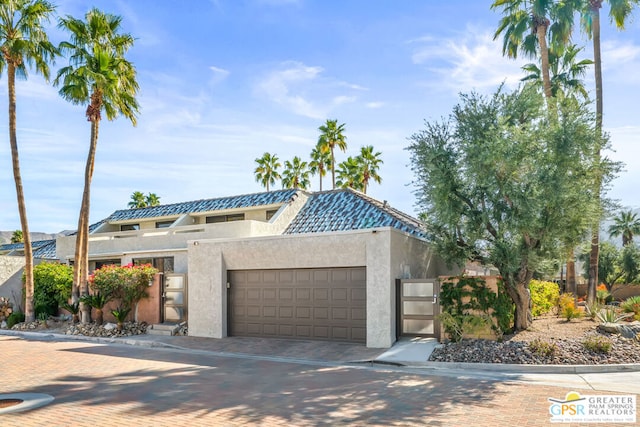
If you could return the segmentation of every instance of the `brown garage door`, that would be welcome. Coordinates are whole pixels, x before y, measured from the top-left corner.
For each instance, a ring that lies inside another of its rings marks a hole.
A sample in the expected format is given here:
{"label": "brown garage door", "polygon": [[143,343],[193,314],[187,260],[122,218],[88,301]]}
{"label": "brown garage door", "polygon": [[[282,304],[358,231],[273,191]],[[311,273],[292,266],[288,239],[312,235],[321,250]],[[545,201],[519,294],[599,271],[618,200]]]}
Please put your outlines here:
{"label": "brown garage door", "polygon": [[335,268],[329,269],[244,270],[229,271],[229,336],[250,336],[332,340],[354,342],[366,342],[366,277],[365,268]]}

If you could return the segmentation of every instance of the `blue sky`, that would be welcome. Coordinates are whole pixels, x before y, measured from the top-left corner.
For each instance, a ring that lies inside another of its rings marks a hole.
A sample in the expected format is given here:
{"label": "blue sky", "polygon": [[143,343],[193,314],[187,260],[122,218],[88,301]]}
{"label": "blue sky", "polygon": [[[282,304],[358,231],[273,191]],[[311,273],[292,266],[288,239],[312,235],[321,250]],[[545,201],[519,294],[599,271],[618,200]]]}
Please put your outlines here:
{"label": "blue sky", "polygon": [[[407,138],[424,127],[424,122],[448,116],[463,91],[493,92],[502,81],[514,88],[523,74],[520,67],[529,60],[514,61],[501,57],[501,44],[491,39],[500,16],[489,9],[490,2],[454,0],[443,2],[417,0],[387,1],[343,0],[194,0],[177,2],[166,0],[104,1],[57,0],[58,14],[82,17],[91,6],[123,17],[123,28],[138,40],[128,56],[138,69],[141,111],[136,128],[123,118],[101,123],[92,192],[91,221],[95,222],[126,206],[133,191],[154,192],[166,203],[264,191],[253,176],[254,160],[265,152],[276,153],[283,162],[297,155],[306,159],[318,139],[318,128],[327,118],[345,122],[348,150],[338,154],[338,162],[356,154],[362,145],[372,145],[383,154],[382,185],[372,184],[368,194],[408,213],[416,215]],[[54,232],[76,228],[90,128],[82,106],[73,106],[60,98],[56,89],[32,73],[28,81],[18,81],[18,142],[31,231]],[[605,126],[616,151],[607,154],[626,163],[626,169],[614,183],[610,195],[626,206],[638,208],[640,133],[637,102],[640,97],[640,24],[637,11],[622,33],[608,25],[606,4],[603,10],[603,55]],[[6,76],[1,76],[0,87],[0,163],[0,230],[19,229],[7,131]],[[55,44],[67,37],[52,22],[50,36]],[[590,42],[578,32],[573,40],[587,47],[584,56],[591,56]],[[591,71],[585,82],[594,95]],[[313,178],[311,190],[318,190],[318,177]],[[60,57],[52,71],[67,63]],[[330,177],[325,177],[324,188],[328,188]]]}

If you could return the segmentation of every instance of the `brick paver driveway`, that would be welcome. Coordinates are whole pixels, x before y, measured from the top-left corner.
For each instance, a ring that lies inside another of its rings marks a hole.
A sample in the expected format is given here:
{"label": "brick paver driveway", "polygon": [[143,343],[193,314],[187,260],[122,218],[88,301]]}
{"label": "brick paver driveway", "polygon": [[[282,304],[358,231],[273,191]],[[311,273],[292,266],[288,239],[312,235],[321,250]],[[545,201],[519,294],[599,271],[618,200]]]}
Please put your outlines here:
{"label": "brick paver driveway", "polygon": [[74,342],[34,341],[16,337],[0,336],[3,363],[0,393],[45,393],[56,397],[49,405],[27,412],[0,415],[0,426],[167,426],[268,425],[283,426],[328,425],[374,425],[395,426],[418,425],[451,426],[536,426],[549,424],[547,397],[562,398],[569,390],[564,388],[467,377],[457,378],[396,369],[330,365],[317,362],[295,363],[244,357],[222,357],[183,351]]}

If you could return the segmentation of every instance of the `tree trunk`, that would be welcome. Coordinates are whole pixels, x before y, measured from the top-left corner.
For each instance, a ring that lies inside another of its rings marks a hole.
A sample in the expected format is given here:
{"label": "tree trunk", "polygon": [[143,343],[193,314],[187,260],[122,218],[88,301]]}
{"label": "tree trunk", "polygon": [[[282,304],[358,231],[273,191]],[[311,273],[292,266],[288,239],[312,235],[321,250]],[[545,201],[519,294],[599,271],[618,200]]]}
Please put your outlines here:
{"label": "tree trunk", "polygon": [[34,293],[33,262],[33,254],[26,210],[26,206],[20,169],[17,139],[16,108],[15,75],[16,71],[13,62],[9,60],[7,63],[8,85],[9,119],[9,132],[13,172],[16,190],[17,201],[23,239],[25,262],[24,272],[25,276],[25,322],[34,322],[35,316],[33,297]]}
{"label": "tree trunk", "polygon": [[[81,296],[89,294],[88,283],[88,255],[89,251],[88,247],[88,243],[90,207],[90,189],[95,161],[95,154],[97,145],[99,126],[99,119],[95,119],[91,121],[91,136],[90,147],[86,163],[84,188],[82,201],[78,224],[78,237],[76,241],[76,267],[78,271],[78,284]],[[82,323],[90,323],[91,309],[87,304],[81,303],[81,310],[82,314],[81,319]]]}
{"label": "tree trunk", "polygon": [[336,186],[335,177],[335,165],[334,148],[332,147],[330,148],[331,152],[331,160],[332,180],[332,187],[335,191]]}
{"label": "tree trunk", "polygon": [[546,40],[547,27],[546,20],[545,18],[541,18],[544,22],[539,23],[536,30],[536,33],[540,48],[541,65],[541,69],[544,93],[549,107],[551,107],[552,90],[549,69],[549,61],[548,48]]}
{"label": "tree trunk", "polygon": [[[591,1],[592,22],[595,78],[596,96],[596,130],[598,139],[602,137],[603,107],[602,68],[600,38],[600,13],[601,1]],[[596,301],[596,290],[598,283],[599,234],[600,222],[598,216],[598,220],[594,226],[592,233],[592,237],[589,270],[589,276],[587,294],[587,302],[591,304]],[[595,184],[595,192],[597,203],[600,205],[602,179],[598,177]],[[600,150],[601,142],[599,139],[596,157],[596,161],[600,163]]]}
{"label": "tree trunk", "polygon": [[514,322],[514,330],[518,331],[521,330],[526,330],[530,325],[532,321],[531,308],[531,300],[528,288],[528,282],[507,283],[505,280],[505,288],[512,299],[516,307],[515,309]]}
{"label": "tree trunk", "polygon": [[98,325],[102,325],[103,323],[103,309],[101,308],[96,308],[95,311],[96,312],[95,319],[95,323]]}
{"label": "tree trunk", "polygon": [[576,277],[574,255],[574,251],[572,248],[567,260],[566,267],[567,268],[566,275],[566,283],[565,292],[572,293],[575,297],[577,292]]}

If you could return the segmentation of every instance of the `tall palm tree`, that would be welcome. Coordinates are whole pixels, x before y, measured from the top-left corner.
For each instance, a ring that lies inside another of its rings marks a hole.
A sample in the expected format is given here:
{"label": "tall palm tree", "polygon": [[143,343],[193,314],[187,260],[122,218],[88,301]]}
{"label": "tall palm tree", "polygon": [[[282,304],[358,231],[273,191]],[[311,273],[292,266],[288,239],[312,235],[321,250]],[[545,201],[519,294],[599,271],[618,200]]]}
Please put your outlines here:
{"label": "tall palm tree", "polygon": [[315,146],[311,153],[311,161],[309,164],[310,170],[313,175],[317,174],[319,177],[319,191],[322,191],[322,185],[323,177],[326,176],[327,168],[331,168],[331,159],[330,152],[324,149],[318,145]]}
{"label": "tall palm tree", "polygon": [[254,172],[257,182],[260,182],[266,189],[268,193],[270,190],[270,185],[274,185],[277,179],[281,178],[278,170],[281,166],[278,157],[276,155],[265,152],[261,158],[256,158],[255,161],[258,165]]}
{"label": "tall palm tree", "polygon": [[346,137],[344,134],[345,128],[345,123],[338,125],[338,120],[330,120],[328,119],[325,124],[319,127],[319,131],[321,132],[318,142],[318,147],[322,150],[330,152],[331,156],[331,163],[332,181],[333,189],[336,189],[336,184],[335,167],[336,166],[334,149],[337,148],[344,152],[347,148]]}
{"label": "tall palm tree", "polygon": [[[603,0],[583,0],[582,17],[582,26],[587,35],[593,39],[594,65],[596,96],[596,127],[598,134],[602,136],[603,106],[603,93],[601,47],[600,33],[601,29],[600,16]],[[598,284],[599,232],[599,223],[593,227],[589,265],[589,274],[587,294],[587,300],[593,303],[596,299],[596,288]],[[618,29],[624,29],[626,21],[633,9],[639,2],[638,0],[607,0],[610,6],[609,17]],[[598,179],[595,185],[594,191],[597,197],[600,198],[602,187],[602,180]],[[600,162],[600,149],[596,154],[596,160]]]}
{"label": "tall palm tree", "polygon": [[[549,50],[549,61],[551,77],[551,89],[553,98],[561,95],[566,97],[579,98],[584,100],[588,100],[588,93],[584,85],[583,78],[585,77],[588,67],[594,63],[591,59],[576,60],[576,56],[584,49],[579,48],[575,45],[570,45],[563,49]],[[530,63],[523,66],[522,69],[529,74],[520,80],[531,83],[542,88],[542,80],[541,71],[537,64]]]}
{"label": "tall palm tree", "polygon": [[131,200],[128,204],[129,209],[130,208],[142,208],[147,206],[147,202],[146,201],[145,196],[142,192],[138,191],[134,191],[131,196]]}
{"label": "tall palm tree", "polygon": [[623,247],[633,243],[633,237],[640,233],[640,219],[636,213],[634,213],[630,210],[620,212],[618,216],[613,217],[613,224],[608,229],[610,237],[615,237],[622,236],[622,241]]}
{"label": "tall palm tree", "polygon": [[282,176],[282,182],[283,188],[302,189],[307,189],[310,185],[310,172],[308,163],[304,161],[296,155],[291,162],[287,160],[284,165],[284,170]]}
{"label": "tall palm tree", "polygon": [[[74,104],[87,105],[86,116],[91,125],[90,145],[86,163],[83,194],[79,217],[76,243],[73,294],[73,303],[79,300],[79,296],[88,294],[88,245],[90,202],[90,188],[94,168],[99,129],[103,110],[108,120],[113,120],[122,115],[136,125],[136,116],[139,110],[136,95],[139,89],[134,65],[125,59],[125,55],[134,42],[134,38],[129,34],[120,32],[121,17],[105,13],[95,8],[86,13],[84,21],[70,16],[59,19],[59,26],[70,33],[70,41],[65,41],[60,44],[60,50],[69,53],[69,65],[59,70],[55,82],[62,85],[59,92],[62,97]],[[82,322],[88,322],[90,317],[90,307],[83,303]]]}
{"label": "tall palm tree", "polygon": [[9,140],[11,149],[12,165],[15,184],[18,208],[24,244],[25,266],[24,270],[25,278],[25,321],[33,321],[35,317],[33,302],[34,283],[33,278],[33,256],[21,175],[17,140],[16,107],[16,91],[15,80],[16,76],[27,78],[27,65],[47,79],[49,78],[49,63],[53,61],[57,51],[49,41],[43,25],[48,22],[55,9],[53,5],[43,0],[13,0],[0,2],[0,74],[4,71],[6,66],[8,85],[8,98]]}
{"label": "tall palm tree", "polygon": [[156,206],[160,205],[160,197],[158,196],[154,193],[148,193],[145,199],[146,206]]}
{"label": "tall palm tree", "polygon": [[382,178],[377,174],[381,164],[384,163],[380,158],[382,152],[373,152],[373,146],[370,145],[361,147],[361,154],[355,159],[358,161],[362,177],[362,189],[364,194],[366,194],[369,182],[372,180],[380,185]]}
{"label": "tall palm tree", "polygon": [[514,59],[521,53],[532,58],[540,58],[541,65],[540,69],[543,85],[543,91],[548,102],[553,97],[550,73],[549,46],[547,39],[551,30],[550,38],[553,45],[561,46],[567,43],[570,37],[573,23],[573,14],[577,7],[580,0],[569,0],[561,2],[556,2],[552,0],[496,0],[491,4],[491,9],[502,8],[503,16],[494,35],[494,40],[502,34],[503,38],[502,54]]}
{"label": "tall palm tree", "polygon": [[363,190],[363,170],[362,165],[358,158],[349,156],[347,159],[339,164],[337,186],[341,188],[350,188],[361,191]]}

